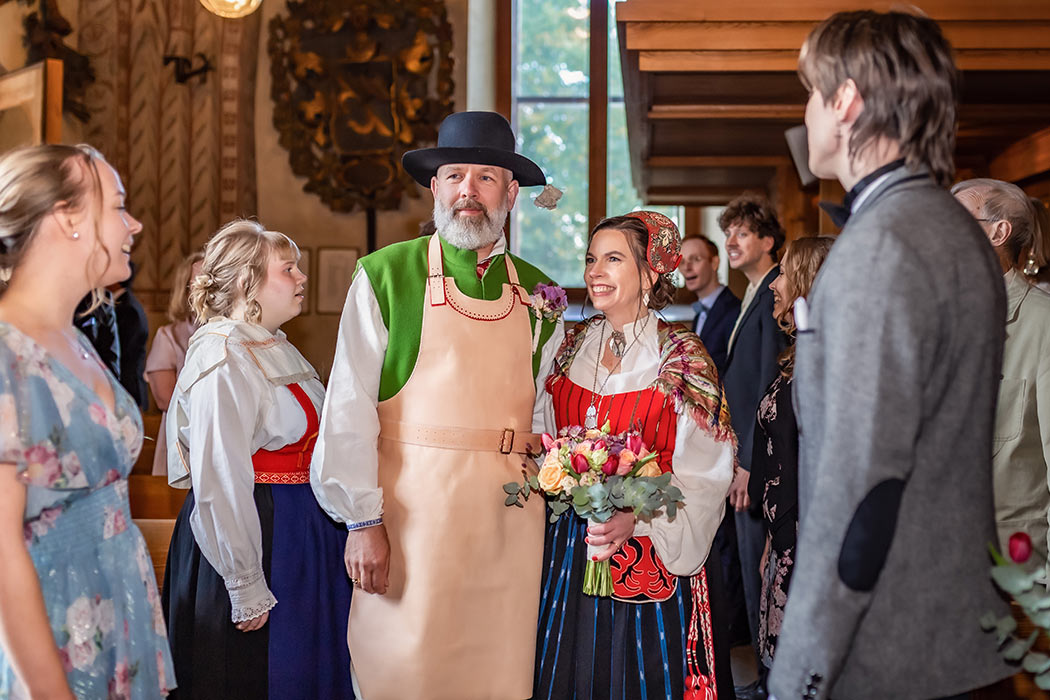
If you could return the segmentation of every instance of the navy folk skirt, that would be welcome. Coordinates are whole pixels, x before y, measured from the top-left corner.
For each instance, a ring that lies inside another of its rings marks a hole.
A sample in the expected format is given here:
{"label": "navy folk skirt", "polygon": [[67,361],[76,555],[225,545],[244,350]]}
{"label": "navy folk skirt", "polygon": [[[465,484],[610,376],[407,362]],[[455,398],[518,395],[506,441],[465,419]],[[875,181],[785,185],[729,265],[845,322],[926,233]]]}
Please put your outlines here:
{"label": "navy folk skirt", "polygon": [[278,601],[263,628],[253,632],[239,632],[231,621],[231,606],[223,580],[202,555],[191,530],[189,519],[195,500],[191,490],[178,516],[169,550],[162,597],[178,688],[168,699],[189,700],[353,700],[346,632],[352,590],[342,561],[347,531],[321,511],[308,484],[281,485],[255,484],[254,497],[262,528],[263,566],[268,585]]}
{"label": "navy folk skirt", "polygon": [[[687,637],[693,604],[690,578],[679,577],[676,592],[667,601],[636,604],[582,594],[586,550],[586,522],[570,511],[547,525],[533,700],[681,700],[685,694]],[[720,571],[716,552],[705,566],[710,594],[717,693],[720,699],[734,698],[729,660]],[[695,646],[701,671],[707,672],[702,638]]]}

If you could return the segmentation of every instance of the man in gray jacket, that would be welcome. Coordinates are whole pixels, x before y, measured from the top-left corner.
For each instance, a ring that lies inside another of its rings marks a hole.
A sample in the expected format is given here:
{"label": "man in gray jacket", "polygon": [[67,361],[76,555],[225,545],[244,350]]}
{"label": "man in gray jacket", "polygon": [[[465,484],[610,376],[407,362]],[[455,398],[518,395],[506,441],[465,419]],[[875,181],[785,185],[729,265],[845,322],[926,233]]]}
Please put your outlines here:
{"label": "man in gray jacket", "polygon": [[1022,252],[1030,247],[1037,230],[1036,213],[1027,195],[1016,185],[998,180],[981,178],[963,181],[953,186],[952,193],[980,224],[999,257],[1007,294],[1006,337],[993,444],[993,483],[1000,550],[1006,552],[1009,537],[1016,532],[1023,532],[1031,538],[1034,551],[1032,566],[1045,566],[1048,556],[1050,503],[1050,323],[1050,296],[1032,286],[1016,268]]}
{"label": "man in gray jacket", "polygon": [[956,76],[948,43],[933,20],[897,12],[860,11],[835,14],[815,28],[802,47],[799,72],[811,95],[806,110],[810,169],[821,178],[837,178],[848,192],[844,206],[835,212],[845,225],[807,300],[796,304],[797,340],[795,378],[800,447],[798,555],[769,687],[776,699],[902,700],[961,697],[1012,672],[998,656],[995,636],[982,632],[978,619],[985,612],[1006,613],[989,577],[988,543],[995,540],[991,476],[992,432],[1004,334],[1005,292],[996,256],[977,223],[945,190],[953,170]]}

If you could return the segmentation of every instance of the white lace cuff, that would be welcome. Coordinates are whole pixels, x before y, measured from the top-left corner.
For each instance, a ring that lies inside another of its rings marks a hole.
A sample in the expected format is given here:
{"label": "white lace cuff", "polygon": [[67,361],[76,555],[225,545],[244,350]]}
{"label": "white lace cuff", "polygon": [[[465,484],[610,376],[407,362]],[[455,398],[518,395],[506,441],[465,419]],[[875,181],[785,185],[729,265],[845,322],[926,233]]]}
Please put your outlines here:
{"label": "white lace cuff", "polygon": [[268,587],[263,572],[261,568],[242,575],[227,577],[224,580],[230,598],[232,611],[231,619],[234,624],[253,619],[272,609],[278,602]]}

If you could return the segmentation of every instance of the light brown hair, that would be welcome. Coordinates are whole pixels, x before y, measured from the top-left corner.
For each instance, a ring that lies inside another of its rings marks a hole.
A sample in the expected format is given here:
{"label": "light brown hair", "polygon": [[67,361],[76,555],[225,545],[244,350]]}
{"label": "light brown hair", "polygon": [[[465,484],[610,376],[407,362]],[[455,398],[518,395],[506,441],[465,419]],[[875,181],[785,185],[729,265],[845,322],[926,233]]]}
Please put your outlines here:
{"label": "light brown hair", "polygon": [[176,269],[173,276],[172,291],[166,314],[167,318],[174,323],[184,321],[194,316],[189,304],[189,296],[190,278],[194,264],[203,260],[204,255],[202,251],[195,251],[185,258]]}
{"label": "light brown hair", "polygon": [[807,90],[818,90],[825,103],[832,100],[842,84],[852,78],[864,102],[864,108],[853,125],[848,146],[848,155],[851,160],[882,137],[896,140],[908,167],[914,170],[926,165],[935,181],[944,186],[949,186],[954,170],[954,151],[958,78],[951,47],[937,23],[927,17],[895,11],[885,13],[863,10],[836,13],[815,27],[804,42],[799,58],[799,76]]}
{"label": "light brown hair", "polygon": [[[647,284],[647,275],[651,271],[647,259],[649,233],[645,223],[636,217],[626,216],[618,216],[605,218],[597,224],[589,235],[588,244],[599,231],[605,229],[613,229],[624,233],[630,247],[639,276],[640,288],[645,291]],[[675,290],[670,273],[656,275],[656,280],[649,290],[649,299],[646,307],[653,310],[661,310],[673,301]]]}
{"label": "light brown hair", "polygon": [[[109,254],[99,239],[99,226],[102,203],[102,187],[97,162],[106,163],[105,158],[93,147],[83,144],[74,146],[50,144],[18,148],[0,156],[0,294],[5,289],[12,273],[20,264],[39,231],[40,223],[59,206],[74,212],[85,206],[90,194],[94,194],[93,220],[95,233],[92,255],[102,252],[109,264]],[[109,298],[98,289],[93,291],[93,303],[85,313],[89,313]],[[91,270],[90,256],[86,267]]]}
{"label": "light brown hair", "polygon": [[222,227],[207,243],[200,272],[190,284],[189,303],[199,322],[204,323],[216,316],[230,316],[240,302],[245,302],[245,321],[256,323],[261,318],[262,308],[255,299],[266,278],[266,271],[272,254],[290,252],[298,259],[300,254],[297,246],[286,234],[268,230],[257,221],[245,220],[234,220]]}
{"label": "light brown hair", "polygon": [[782,374],[787,377],[792,376],[795,347],[794,339],[796,331],[793,310],[794,300],[809,295],[820,268],[826,259],[835,239],[827,236],[798,238],[787,246],[780,269],[786,283],[785,310],[775,318],[779,326],[791,339],[791,343],[780,356]]}

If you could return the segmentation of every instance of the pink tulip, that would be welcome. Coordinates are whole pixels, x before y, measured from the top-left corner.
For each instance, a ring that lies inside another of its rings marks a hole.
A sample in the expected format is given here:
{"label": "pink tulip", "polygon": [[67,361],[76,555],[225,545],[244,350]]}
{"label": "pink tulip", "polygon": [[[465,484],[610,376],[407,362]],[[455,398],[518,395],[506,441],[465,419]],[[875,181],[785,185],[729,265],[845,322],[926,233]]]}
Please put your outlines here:
{"label": "pink tulip", "polygon": [[588,471],[590,467],[587,457],[582,454],[577,453],[577,454],[572,455],[571,462],[573,468],[576,473],[582,474]]}
{"label": "pink tulip", "polygon": [[614,455],[610,455],[607,460],[602,466],[601,469],[602,473],[608,476],[616,472],[619,462],[618,456]]}
{"label": "pink tulip", "polygon": [[543,433],[541,436],[541,441],[543,446],[545,450],[550,451],[555,443],[554,439],[551,435],[547,433]]}
{"label": "pink tulip", "polygon": [[607,443],[603,440],[599,440],[594,443],[592,447],[592,451],[598,451],[602,450],[607,449]]}
{"label": "pink tulip", "polygon": [[1023,532],[1015,532],[1010,537],[1008,543],[1009,556],[1015,562],[1019,564],[1026,562],[1032,554],[1032,543],[1029,535]]}

